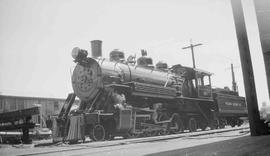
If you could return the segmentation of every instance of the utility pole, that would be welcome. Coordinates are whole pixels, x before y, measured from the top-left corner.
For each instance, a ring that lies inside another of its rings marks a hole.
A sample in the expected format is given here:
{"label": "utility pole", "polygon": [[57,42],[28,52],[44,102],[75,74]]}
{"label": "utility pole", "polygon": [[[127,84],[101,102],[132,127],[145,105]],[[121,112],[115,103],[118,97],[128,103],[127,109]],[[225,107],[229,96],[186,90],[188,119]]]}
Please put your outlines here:
{"label": "utility pole", "polygon": [[255,9],[257,18],[257,21],[259,29],[260,38],[263,55],[265,67],[266,76],[267,80],[268,90],[268,95],[270,99],[270,31],[269,26],[270,8],[270,4],[269,0],[258,0],[260,1],[254,0]]}
{"label": "utility pole", "polygon": [[190,46],[184,47],[181,49],[186,49],[190,48],[191,49],[192,57],[193,64],[193,68],[196,68],[195,62],[194,51],[194,47],[202,45],[201,43],[197,44],[192,44],[192,41],[190,41]]}
{"label": "utility pole", "polygon": [[247,33],[246,28],[241,0],[231,0],[233,16],[234,18],[234,22],[236,31],[236,35],[238,40],[238,45],[241,62],[243,75],[245,89],[248,112],[248,115],[250,127],[250,130],[251,136],[255,136],[267,134],[269,133],[267,125],[262,122],[264,121],[260,120],[260,119],[258,107],[257,96],[256,92],[255,85],[253,70],[250,52]]}
{"label": "utility pole", "polygon": [[[195,62],[194,51],[194,47],[202,45],[201,43],[196,44],[192,44],[192,40],[190,40],[190,46],[183,47],[182,49],[186,49],[190,48],[191,50],[192,56],[193,66],[194,70],[196,67]],[[197,72],[195,70],[195,84],[197,91],[197,97],[199,92],[198,83],[197,76]]]}
{"label": "utility pole", "polygon": [[237,68],[238,68],[238,66],[236,67],[232,64],[234,63],[231,63],[231,67],[230,68],[226,68],[226,70],[229,69],[231,70],[232,80],[232,91],[237,92],[238,92],[238,88],[237,84],[235,80],[235,76],[234,69]]}
{"label": "utility pole", "polygon": [[232,78],[232,89],[234,92],[238,92],[237,85],[235,80],[234,67],[232,63],[231,62],[231,66]]}

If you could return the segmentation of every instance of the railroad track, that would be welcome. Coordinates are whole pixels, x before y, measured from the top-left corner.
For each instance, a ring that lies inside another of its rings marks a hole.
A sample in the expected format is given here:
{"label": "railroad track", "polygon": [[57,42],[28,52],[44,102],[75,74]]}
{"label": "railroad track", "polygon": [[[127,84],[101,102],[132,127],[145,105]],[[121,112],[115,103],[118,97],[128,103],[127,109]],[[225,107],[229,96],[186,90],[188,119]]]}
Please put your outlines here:
{"label": "railroad track", "polygon": [[53,145],[47,146],[50,147],[55,147],[53,148],[48,148],[46,147],[38,148],[38,152],[29,152],[21,153],[20,155],[28,156],[33,155],[48,155],[72,151],[78,151],[88,149],[93,149],[107,147],[114,146],[118,146],[130,144],[135,144],[139,143],[152,142],[166,140],[182,138],[187,137],[194,137],[218,133],[222,133],[226,132],[244,130],[242,131],[248,132],[249,128],[249,126],[240,126],[242,127],[231,128],[212,130],[204,131],[192,132],[177,134],[168,135],[162,136],[158,136],[143,138],[122,139],[109,141],[97,142],[91,142],[78,144],[70,145],[65,145],[61,146]]}

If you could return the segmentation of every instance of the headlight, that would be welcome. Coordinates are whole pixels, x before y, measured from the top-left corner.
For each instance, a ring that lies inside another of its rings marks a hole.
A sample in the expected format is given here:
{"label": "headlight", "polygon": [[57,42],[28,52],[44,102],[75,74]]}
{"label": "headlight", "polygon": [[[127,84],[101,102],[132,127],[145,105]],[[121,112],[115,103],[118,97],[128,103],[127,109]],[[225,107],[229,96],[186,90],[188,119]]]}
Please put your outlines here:
{"label": "headlight", "polygon": [[82,59],[87,57],[88,53],[87,51],[79,48],[80,47],[76,47],[72,49],[72,58],[75,60]]}
{"label": "headlight", "polygon": [[80,49],[79,47],[76,47],[72,49],[72,54],[71,52],[72,58],[76,60],[77,57],[79,53]]}

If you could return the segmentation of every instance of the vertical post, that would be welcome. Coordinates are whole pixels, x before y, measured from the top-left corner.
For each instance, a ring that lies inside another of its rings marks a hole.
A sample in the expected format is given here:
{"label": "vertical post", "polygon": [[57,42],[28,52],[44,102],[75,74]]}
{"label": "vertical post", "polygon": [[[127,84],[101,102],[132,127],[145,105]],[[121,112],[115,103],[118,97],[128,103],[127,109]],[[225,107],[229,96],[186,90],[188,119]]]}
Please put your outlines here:
{"label": "vertical post", "polygon": [[193,45],[191,44],[190,46],[192,54],[193,68],[196,68],[194,54]]}
{"label": "vertical post", "polygon": [[210,89],[211,93],[210,91],[211,98],[213,98],[212,89],[211,76],[212,75],[207,76],[209,77],[209,81]]}
{"label": "vertical post", "polygon": [[257,19],[258,26],[259,28],[260,38],[263,55],[265,66],[267,80],[268,90],[268,95],[270,98],[270,35],[270,31],[269,27],[270,23],[270,1],[268,0],[254,0],[255,7]]}
{"label": "vertical post", "polygon": [[256,136],[261,135],[266,133],[266,129],[263,124],[260,120],[258,108],[257,98],[255,86],[254,77],[251,58],[250,53],[247,34],[246,30],[244,17],[243,10],[241,2],[241,0],[231,0],[233,14],[236,31],[236,33],[238,41],[238,45],[240,56],[242,69],[245,88],[246,98],[248,110],[248,117],[249,119],[251,136]]}
{"label": "vertical post", "polygon": [[[194,70],[196,67],[195,62],[194,51],[194,47],[202,45],[201,43],[197,44],[194,44],[194,46],[190,40],[190,46],[184,47],[181,49],[186,49],[190,48],[191,50],[192,56],[193,66]],[[199,92],[198,83],[197,76],[197,72],[195,70],[195,84],[197,91],[197,97]]]}
{"label": "vertical post", "polygon": [[24,144],[28,144],[32,143],[32,140],[30,139],[29,132],[29,127],[27,127],[30,122],[31,118],[31,116],[27,116],[26,118],[25,116],[24,122],[25,126],[23,127],[22,128],[23,135],[22,136],[22,141]]}
{"label": "vertical post", "polygon": [[231,66],[232,78],[232,90],[235,92],[237,92],[237,88],[235,79],[234,68],[232,63],[231,62]]}
{"label": "vertical post", "polygon": [[43,106],[42,105],[44,104],[40,104],[40,128],[43,128],[43,120],[42,122],[43,114]]}
{"label": "vertical post", "polygon": [[191,49],[192,57],[193,64],[193,68],[196,68],[195,62],[194,51],[194,47],[202,45],[201,43],[197,44],[192,44],[191,40],[190,42],[190,46],[184,47],[181,49],[189,49],[190,48]]}

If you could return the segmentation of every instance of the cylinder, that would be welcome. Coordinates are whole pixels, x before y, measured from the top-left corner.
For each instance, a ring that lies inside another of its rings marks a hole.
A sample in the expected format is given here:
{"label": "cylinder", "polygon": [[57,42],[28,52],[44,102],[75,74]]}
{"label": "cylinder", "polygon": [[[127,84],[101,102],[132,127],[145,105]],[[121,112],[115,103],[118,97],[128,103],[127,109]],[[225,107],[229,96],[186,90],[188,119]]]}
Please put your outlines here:
{"label": "cylinder", "polygon": [[92,57],[95,58],[103,56],[102,55],[102,41],[100,40],[93,40],[91,41],[91,45]]}

